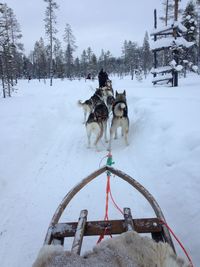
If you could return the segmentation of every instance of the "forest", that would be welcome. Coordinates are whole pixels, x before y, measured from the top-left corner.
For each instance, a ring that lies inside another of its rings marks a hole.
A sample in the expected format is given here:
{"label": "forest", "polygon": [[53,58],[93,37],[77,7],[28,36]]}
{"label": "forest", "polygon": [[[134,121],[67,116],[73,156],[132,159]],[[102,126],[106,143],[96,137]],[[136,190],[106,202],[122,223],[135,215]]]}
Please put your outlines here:
{"label": "forest", "polygon": [[[67,78],[72,79],[85,77],[90,73],[92,78],[95,78],[100,68],[104,68],[109,74],[113,74],[122,77],[129,74],[133,80],[134,75],[138,80],[142,80],[151,71],[153,64],[153,55],[150,44],[152,40],[151,33],[144,32],[143,44],[140,46],[136,40],[125,40],[122,44],[121,54],[117,57],[112,56],[112,51],[105,51],[102,49],[99,57],[93,52],[91,47],[88,47],[83,50],[80,56],[75,56],[76,49],[78,45],[70,24],[66,23],[63,36],[63,40],[59,40],[56,35],[57,31],[56,26],[56,13],[58,6],[55,0],[44,0],[46,3],[46,10],[44,10],[44,17],[40,19],[44,21],[45,36],[41,36],[33,45],[33,50],[29,52],[28,57],[24,52],[24,47],[21,39],[23,34],[20,29],[20,26],[13,10],[6,4],[0,3],[0,62],[1,94],[4,98],[11,95],[14,90],[18,79],[45,79],[49,78],[52,86],[53,79],[58,78],[62,79]],[[184,10],[178,9],[178,21],[188,30],[184,32],[184,39],[189,42],[193,42],[193,46],[189,48],[179,47],[179,62],[183,67],[184,75],[186,75],[186,70],[191,71],[196,71],[200,64],[200,1],[189,1]],[[174,19],[174,4],[179,1],[170,0],[162,0],[163,14],[159,14],[159,19],[164,27],[171,24]],[[171,47],[166,51],[160,53],[157,59],[161,65],[167,65],[163,63],[172,57],[172,50]],[[48,43],[44,42],[46,36]],[[153,23],[153,13],[152,15],[152,25]]]}

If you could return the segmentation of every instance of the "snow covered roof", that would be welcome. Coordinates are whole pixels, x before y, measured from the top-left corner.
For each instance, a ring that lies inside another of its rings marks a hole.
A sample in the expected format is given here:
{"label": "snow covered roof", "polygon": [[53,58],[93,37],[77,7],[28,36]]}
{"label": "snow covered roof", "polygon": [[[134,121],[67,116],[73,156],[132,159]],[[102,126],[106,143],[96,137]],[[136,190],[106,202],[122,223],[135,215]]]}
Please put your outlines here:
{"label": "snow covered roof", "polygon": [[151,34],[150,34],[151,36],[161,33],[172,33],[175,28],[180,32],[182,33],[187,32],[187,28],[185,26],[184,27],[182,23],[178,22],[174,22],[173,24],[162,27],[152,30]]}
{"label": "snow covered roof", "polygon": [[166,38],[158,39],[158,40],[152,43],[151,44],[151,49],[154,50],[161,50],[163,48],[167,48],[175,45],[178,46],[182,46],[188,48],[195,44],[193,42],[189,42],[182,37],[177,37],[176,39],[173,37],[168,37]]}

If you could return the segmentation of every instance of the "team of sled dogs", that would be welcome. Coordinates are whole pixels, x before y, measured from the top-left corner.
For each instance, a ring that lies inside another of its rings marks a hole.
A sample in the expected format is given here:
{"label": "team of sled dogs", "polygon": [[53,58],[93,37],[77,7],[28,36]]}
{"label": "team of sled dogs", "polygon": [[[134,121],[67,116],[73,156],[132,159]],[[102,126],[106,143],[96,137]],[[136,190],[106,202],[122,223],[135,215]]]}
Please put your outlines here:
{"label": "team of sled dogs", "polygon": [[[88,148],[92,147],[91,146],[91,136],[95,134],[95,140],[94,145],[98,151],[98,144],[104,134],[105,143],[106,142],[109,142],[108,150],[111,150],[111,147],[113,138],[117,139],[117,132],[118,128],[121,128],[121,133],[124,138],[126,145],[128,145],[129,120],[128,115],[128,110],[126,97],[126,93],[125,89],[122,93],[115,92],[114,96],[114,91],[112,87],[112,81],[108,80],[105,86],[101,88],[97,88],[94,94],[88,99],[84,101],[79,100],[78,105],[83,108],[84,114],[84,121],[86,128],[87,135],[88,141]],[[107,127],[110,113],[112,115],[112,119],[110,129],[110,137],[108,141],[107,134]]]}

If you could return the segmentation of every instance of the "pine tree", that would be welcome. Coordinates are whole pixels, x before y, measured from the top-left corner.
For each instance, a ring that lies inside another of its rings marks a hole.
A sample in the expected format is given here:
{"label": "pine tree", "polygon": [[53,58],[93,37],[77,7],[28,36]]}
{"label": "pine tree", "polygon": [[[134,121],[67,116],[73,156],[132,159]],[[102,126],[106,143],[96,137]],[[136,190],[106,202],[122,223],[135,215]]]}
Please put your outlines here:
{"label": "pine tree", "polygon": [[131,79],[133,79],[134,74],[135,70],[138,70],[141,66],[141,50],[136,42],[129,41],[125,41],[124,44],[122,51],[123,65],[123,69],[126,75],[127,74],[131,74]]}
{"label": "pine tree", "polygon": [[6,95],[11,96],[11,93],[14,89],[14,78],[16,81],[17,77],[17,59],[20,59],[17,49],[22,48],[22,44],[21,47],[18,45],[17,40],[21,38],[20,29],[19,31],[19,26],[12,10],[5,4],[1,4],[0,7],[0,65],[1,63],[0,69],[0,73],[2,81],[3,92],[3,96],[6,97]]}
{"label": "pine tree", "polygon": [[68,24],[66,24],[64,32],[64,40],[66,43],[66,49],[65,53],[66,69],[66,74],[68,78],[71,78],[73,69],[73,54],[77,47],[75,44],[75,38],[72,32],[71,26]]}
{"label": "pine tree", "polygon": [[49,62],[48,61],[50,57],[48,55],[47,49],[44,44],[44,42],[42,36],[38,42],[37,40],[34,47],[33,56],[33,60],[34,76],[40,80],[42,78],[45,80],[47,78]]}
{"label": "pine tree", "polygon": [[50,51],[49,68],[50,86],[52,86],[53,74],[53,42],[55,39],[55,34],[57,33],[57,29],[55,28],[56,20],[55,10],[58,9],[58,6],[54,0],[45,0],[43,1],[47,3],[47,7],[45,12],[45,16],[46,16],[44,20],[45,22],[45,30],[47,37],[48,35]]}
{"label": "pine tree", "polygon": [[74,61],[74,68],[75,76],[79,78],[80,80],[81,76],[81,66],[79,58],[77,57]]}
{"label": "pine tree", "polygon": [[[193,1],[190,1],[187,5],[183,13],[182,20],[182,24],[187,28],[187,32],[185,35],[185,39],[190,42],[195,42],[193,43],[197,44],[197,16],[196,7]],[[185,58],[183,58],[189,62],[187,63],[192,62],[193,64],[197,64],[197,46],[193,46],[189,49],[185,49]]]}
{"label": "pine tree", "polygon": [[61,42],[57,39],[56,38],[53,50],[54,60],[54,72],[56,76],[56,77],[60,78],[64,78],[64,62],[63,51],[61,46]]}
{"label": "pine tree", "polygon": [[196,9],[195,5],[193,1],[190,1],[187,5],[183,13],[182,19],[182,23],[187,29],[187,33],[185,34],[185,38],[186,40],[191,42],[192,41],[196,42],[197,38],[197,16]]}
{"label": "pine tree", "polygon": [[197,25],[198,31],[198,36],[197,43],[198,47],[197,51],[198,49],[197,53],[198,55],[197,57],[199,73],[200,73],[200,0],[195,1],[197,2],[197,6],[198,20],[198,27]]}
{"label": "pine tree", "polygon": [[97,62],[97,58],[95,54],[93,53],[91,57],[91,64],[90,65],[92,78],[94,78],[97,74],[97,69],[98,65]]}
{"label": "pine tree", "polygon": [[144,72],[145,78],[152,65],[152,54],[150,49],[149,38],[148,34],[146,31],[145,35],[142,48],[142,67]]}
{"label": "pine tree", "polygon": [[84,49],[81,55],[81,59],[80,63],[81,67],[81,75],[82,77],[86,77],[88,71],[87,70],[87,54],[85,49]]}

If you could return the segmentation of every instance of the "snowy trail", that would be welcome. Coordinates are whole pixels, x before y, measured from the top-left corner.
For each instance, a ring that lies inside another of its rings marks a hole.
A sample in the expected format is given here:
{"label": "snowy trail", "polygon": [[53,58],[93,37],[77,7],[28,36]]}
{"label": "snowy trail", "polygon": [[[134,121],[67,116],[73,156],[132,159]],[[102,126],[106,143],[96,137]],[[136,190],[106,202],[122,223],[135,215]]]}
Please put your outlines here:
{"label": "snowy trail", "polygon": [[[83,112],[77,105],[77,99],[87,99],[93,93],[96,83],[80,81],[56,81],[53,88],[33,80],[27,87],[27,81],[21,81],[19,94],[6,102],[1,101],[1,114],[8,114],[0,117],[3,127],[2,134],[3,138],[0,142],[1,153],[1,162],[5,162],[0,169],[0,201],[1,205],[0,228],[0,242],[3,246],[0,251],[0,267],[24,267],[31,266],[43,242],[50,221],[59,203],[70,189],[89,174],[104,164],[106,160],[100,161],[107,153],[106,149],[107,145],[102,141],[100,152],[87,148],[86,132],[83,123]],[[113,79],[114,89],[127,90],[130,122],[129,146],[125,147],[124,142],[121,138],[114,141],[112,151],[115,167],[131,175],[149,190],[159,203],[169,224],[184,243],[197,264],[200,260],[198,250],[200,246],[199,234],[192,225],[196,225],[200,218],[199,192],[200,188],[199,180],[200,130],[197,123],[200,112],[200,94],[197,89],[198,85],[188,89],[187,80],[178,88],[153,88],[148,80],[141,83],[127,79],[121,80]],[[103,219],[104,213],[106,176],[102,175],[77,194],[62,217],[66,221],[77,220],[81,209],[87,208],[89,212],[88,220]],[[112,176],[111,180],[112,192],[120,208],[127,206],[132,207],[135,217],[147,217],[153,215],[148,203],[126,183]],[[110,205],[110,218],[121,218],[121,214]],[[86,247],[91,248],[95,241],[90,239],[85,241]],[[9,257],[7,253],[11,253],[14,257]]]}

